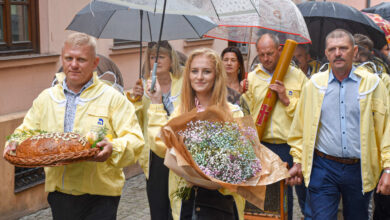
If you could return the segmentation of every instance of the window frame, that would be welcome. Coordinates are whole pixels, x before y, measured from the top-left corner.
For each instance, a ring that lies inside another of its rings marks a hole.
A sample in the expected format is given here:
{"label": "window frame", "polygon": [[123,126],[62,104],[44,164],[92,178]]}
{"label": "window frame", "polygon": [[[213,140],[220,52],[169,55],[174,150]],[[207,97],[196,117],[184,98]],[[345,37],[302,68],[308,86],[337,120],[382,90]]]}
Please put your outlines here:
{"label": "window frame", "polygon": [[[39,0],[27,0],[27,2],[12,2],[12,0],[3,0],[0,4],[3,8],[2,14],[4,15],[3,20],[3,25],[4,43],[0,43],[0,56],[17,55],[22,54],[35,53],[39,53],[39,17],[38,8]],[[27,5],[27,11],[28,15],[27,19],[28,25],[28,41],[12,43],[11,13],[11,5]]]}

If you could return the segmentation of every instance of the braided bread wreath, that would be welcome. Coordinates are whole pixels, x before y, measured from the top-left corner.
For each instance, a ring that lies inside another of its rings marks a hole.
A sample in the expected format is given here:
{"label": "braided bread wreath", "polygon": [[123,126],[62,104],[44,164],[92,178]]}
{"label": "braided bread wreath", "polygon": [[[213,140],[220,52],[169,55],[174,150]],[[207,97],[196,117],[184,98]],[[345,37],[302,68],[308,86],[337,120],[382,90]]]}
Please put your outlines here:
{"label": "braided bread wreath", "polygon": [[93,157],[100,151],[99,148],[92,148],[91,145],[85,137],[82,137],[78,134],[70,132],[66,133],[57,132],[55,133],[46,133],[35,135],[25,140],[16,147],[16,152],[8,152],[4,157],[7,161],[16,166],[25,167],[59,166],[88,159]]}

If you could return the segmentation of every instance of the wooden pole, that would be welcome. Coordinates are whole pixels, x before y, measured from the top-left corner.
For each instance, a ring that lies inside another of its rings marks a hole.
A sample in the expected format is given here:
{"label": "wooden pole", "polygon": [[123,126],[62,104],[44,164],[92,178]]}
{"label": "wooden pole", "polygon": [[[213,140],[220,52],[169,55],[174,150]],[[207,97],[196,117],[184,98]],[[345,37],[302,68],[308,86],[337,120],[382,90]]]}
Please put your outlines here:
{"label": "wooden pole", "polygon": [[[277,94],[273,91],[268,88],[267,92],[260,109],[256,122],[256,126],[258,134],[259,139],[261,140],[269,117],[271,115],[277,99]],[[287,71],[291,61],[297,42],[289,39],[287,39],[277,65],[275,71],[271,80],[270,84],[274,84],[276,80],[283,81],[285,75]]]}

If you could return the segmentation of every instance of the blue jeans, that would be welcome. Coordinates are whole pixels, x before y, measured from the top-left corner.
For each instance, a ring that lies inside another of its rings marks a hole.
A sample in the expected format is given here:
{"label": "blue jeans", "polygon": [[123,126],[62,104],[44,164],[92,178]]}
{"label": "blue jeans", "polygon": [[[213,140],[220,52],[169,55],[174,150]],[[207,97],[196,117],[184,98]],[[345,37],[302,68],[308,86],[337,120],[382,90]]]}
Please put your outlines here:
{"label": "blue jeans", "polygon": [[309,193],[310,201],[308,205],[310,206],[312,213],[312,218],[316,220],[322,220],[337,219],[337,213],[341,195],[343,197],[343,215],[345,220],[366,220],[369,218],[368,213],[368,208],[371,192],[363,194],[362,191],[362,186],[361,167],[360,163],[352,164],[344,164],[314,155],[313,163],[309,186]]}
{"label": "blue jeans", "polygon": [[[287,162],[290,168],[293,164],[293,159],[291,155],[289,154],[290,150],[290,146],[287,144],[274,144],[263,142],[261,143],[271,150],[280,157],[283,162]],[[299,185],[295,186],[295,189],[298,199],[302,214],[304,211],[303,212],[305,205],[306,197],[306,188],[304,184]],[[292,187],[288,185],[287,192],[287,197],[288,219],[292,220],[293,212],[293,196]]]}

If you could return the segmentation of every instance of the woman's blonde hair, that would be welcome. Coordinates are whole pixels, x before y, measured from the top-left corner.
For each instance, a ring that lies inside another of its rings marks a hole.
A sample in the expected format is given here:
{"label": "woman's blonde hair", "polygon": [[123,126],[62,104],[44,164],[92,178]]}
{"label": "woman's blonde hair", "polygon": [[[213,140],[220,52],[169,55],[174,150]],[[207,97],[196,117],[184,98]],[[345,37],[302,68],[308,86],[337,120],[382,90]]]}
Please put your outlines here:
{"label": "woman's blonde hair", "polygon": [[190,111],[197,106],[195,106],[195,98],[196,94],[191,85],[190,76],[191,68],[191,64],[194,58],[198,56],[206,56],[213,64],[215,68],[215,79],[211,94],[211,100],[210,105],[215,105],[219,107],[226,112],[231,112],[227,102],[226,72],[223,64],[218,54],[214,51],[205,47],[204,49],[198,49],[192,52],[189,56],[186,63],[183,74],[183,79],[181,99],[181,104],[180,109],[181,113],[185,113]]}
{"label": "woman's blonde hair", "polygon": [[[171,66],[170,71],[175,77],[179,77],[181,74],[181,68],[180,66],[178,57],[176,53],[172,48],[168,41],[161,41],[160,46],[159,53],[162,54],[166,54],[170,57],[171,61]],[[143,67],[143,78],[146,79],[150,78],[150,76],[152,69],[150,68],[151,64],[150,60],[149,58],[151,54],[156,54],[157,50],[157,43],[155,42],[149,42],[148,45],[146,52],[145,59]]]}

